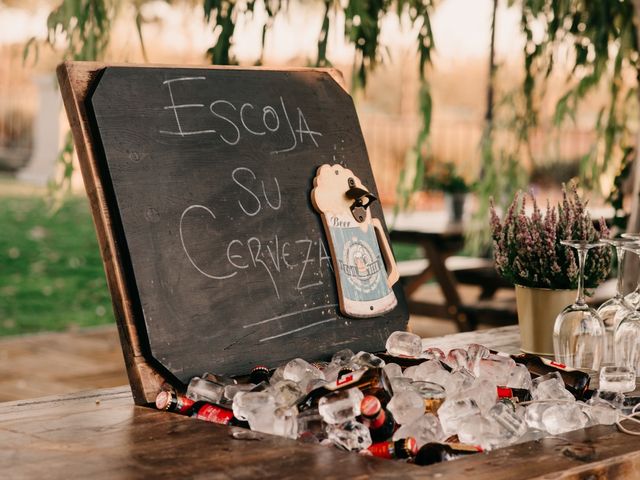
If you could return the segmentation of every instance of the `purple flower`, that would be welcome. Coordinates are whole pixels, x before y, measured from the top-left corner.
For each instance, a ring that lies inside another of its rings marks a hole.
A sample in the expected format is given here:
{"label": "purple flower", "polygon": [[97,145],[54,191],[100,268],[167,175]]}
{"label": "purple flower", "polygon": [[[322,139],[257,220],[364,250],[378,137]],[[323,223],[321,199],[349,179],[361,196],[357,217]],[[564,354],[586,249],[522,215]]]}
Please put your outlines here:
{"label": "purple flower", "polygon": [[[561,245],[560,240],[578,239],[593,242],[609,236],[609,229],[601,218],[597,230],[586,208],[587,203],[579,195],[576,183],[571,183],[568,187],[563,184],[562,199],[556,207],[551,206],[548,201],[544,213],[539,207],[533,193],[529,194],[532,204],[532,211],[529,216],[525,211],[527,198],[519,191],[515,196],[502,221],[497,214],[491,199],[490,222],[493,241],[495,263],[497,271],[506,278],[519,285],[532,287],[560,289],[577,288],[578,272],[577,258],[572,248]],[[593,289],[607,277],[611,259],[611,253],[609,248],[599,248],[590,250],[585,267],[585,285]]]}

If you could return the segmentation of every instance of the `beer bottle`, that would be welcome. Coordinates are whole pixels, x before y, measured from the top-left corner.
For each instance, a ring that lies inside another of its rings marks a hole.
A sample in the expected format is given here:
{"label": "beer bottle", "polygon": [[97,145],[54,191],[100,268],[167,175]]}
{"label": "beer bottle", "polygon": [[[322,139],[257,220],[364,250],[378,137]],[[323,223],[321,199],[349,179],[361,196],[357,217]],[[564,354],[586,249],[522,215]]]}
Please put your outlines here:
{"label": "beer bottle", "polygon": [[372,455],[380,458],[393,459],[403,459],[412,458],[416,456],[418,450],[416,440],[412,437],[408,437],[406,438],[395,441],[391,440],[378,442],[371,445],[367,450],[372,453]]}
{"label": "beer bottle", "polygon": [[249,428],[248,422],[239,420],[235,417],[232,410],[204,401],[198,401],[193,404],[190,411],[190,416],[201,420],[219,424]]}
{"label": "beer bottle", "polygon": [[508,399],[515,403],[531,401],[532,397],[530,391],[526,389],[506,387],[507,386],[497,386],[497,393],[498,399]]}
{"label": "beer bottle", "polygon": [[[394,363],[399,365],[403,369],[413,366],[417,366],[427,361],[427,359],[423,358],[400,357],[394,356],[384,353],[378,353],[377,356],[382,359],[387,363]],[[442,361],[438,360],[446,371],[451,372],[452,368],[448,365]]]}
{"label": "beer bottle", "polygon": [[156,397],[155,403],[156,409],[170,411],[186,415],[194,403],[194,401],[184,395],[169,391],[160,391]]}
{"label": "beer bottle", "polygon": [[371,436],[373,442],[380,442],[389,439],[393,434],[396,429],[397,425],[391,413],[383,408],[379,399],[372,395],[366,395],[361,402],[361,409],[362,423],[369,428]]}
{"label": "beer bottle", "polygon": [[257,385],[263,382],[269,383],[270,373],[268,367],[262,365],[258,365],[252,369],[248,379],[250,383]]}
{"label": "beer bottle", "polygon": [[382,368],[365,368],[339,376],[337,380],[317,388],[308,393],[298,404],[298,409],[301,411],[316,406],[321,398],[330,393],[341,390],[357,387],[366,395],[372,395],[377,397],[383,406],[387,404],[391,398],[392,393],[389,381],[386,374]]}
{"label": "beer bottle", "polygon": [[427,443],[420,448],[415,457],[414,463],[418,465],[424,466],[456,459],[468,455],[478,453],[483,451],[481,447],[472,445],[462,444]]}
{"label": "beer bottle", "polygon": [[516,362],[525,366],[529,371],[533,378],[553,372],[559,372],[568,391],[572,393],[577,400],[582,400],[589,386],[590,378],[588,373],[575,369],[549,359],[531,354],[524,353],[516,355],[511,355],[500,352],[491,351],[493,353],[504,356],[509,356]]}

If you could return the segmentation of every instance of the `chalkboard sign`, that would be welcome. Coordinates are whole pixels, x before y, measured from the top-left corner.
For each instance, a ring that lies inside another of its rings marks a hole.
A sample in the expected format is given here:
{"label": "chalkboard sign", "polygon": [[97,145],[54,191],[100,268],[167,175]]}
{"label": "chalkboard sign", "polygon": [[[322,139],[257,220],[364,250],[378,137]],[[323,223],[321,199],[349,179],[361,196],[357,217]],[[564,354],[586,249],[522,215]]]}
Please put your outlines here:
{"label": "chalkboard sign", "polygon": [[[322,358],[341,348],[381,350],[389,332],[405,328],[408,315],[401,287],[394,287],[399,305],[383,317],[368,319],[345,318],[337,309],[338,299],[329,250],[319,215],[313,208],[309,198],[316,169],[324,163],[338,163],[352,170],[373,193],[377,192],[352,99],[328,72],[317,70],[274,71],[258,69],[175,68],[108,66],[98,73],[85,103],[98,153],[99,170],[130,295],[144,329],[147,354],[182,383],[206,370],[228,374],[246,373],[257,364],[275,366],[297,356],[312,360]],[[372,206],[373,217],[383,218],[379,205]]]}

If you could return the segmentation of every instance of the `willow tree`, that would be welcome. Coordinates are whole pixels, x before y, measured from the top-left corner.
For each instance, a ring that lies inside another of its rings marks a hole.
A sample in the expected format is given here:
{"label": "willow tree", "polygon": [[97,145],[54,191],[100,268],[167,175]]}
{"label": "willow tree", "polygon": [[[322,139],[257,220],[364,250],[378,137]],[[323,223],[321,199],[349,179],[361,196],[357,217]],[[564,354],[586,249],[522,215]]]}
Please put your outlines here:
{"label": "willow tree", "polygon": [[[389,15],[409,19],[415,38],[416,51],[418,56],[418,71],[421,84],[419,101],[421,118],[421,127],[410,157],[415,161],[412,178],[404,178],[400,192],[405,200],[409,192],[421,187],[426,144],[431,124],[431,98],[427,80],[426,71],[431,62],[434,42],[430,19],[436,0],[316,0],[314,4],[322,6],[322,15],[315,26],[309,29],[310,34],[317,34],[317,55],[311,65],[322,67],[331,65],[327,47],[330,33],[343,24],[337,20],[344,18],[342,32],[347,42],[353,46],[355,54],[353,84],[357,88],[366,86],[367,76],[382,60],[380,35],[382,18]],[[130,3],[135,9],[134,21],[145,58],[141,8],[148,0],[63,0],[61,4],[51,12],[47,21],[48,33],[47,42],[52,46],[64,41],[64,58],[76,60],[103,60],[111,37],[111,28],[118,12],[124,3]],[[215,41],[205,53],[212,64],[221,65],[230,65],[238,63],[233,51],[235,28],[239,21],[262,18],[262,52],[264,53],[265,42],[278,17],[286,13],[288,6],[293,0],[189,0],[189,4],[201,2],[204,14],[203,19],[215,33]],[[61,161],[65,166],[61,182],[70,180],[72,143],[70,137],[60,156]],[[265,15],[253,15],[258,8],[264,9]],[[310,4],[309,0],[297,0],[301,5]],[[263,58],[262,53],[255,63],[261,65]]]}
{"label": "willow tree", "polygon": [[[604,176],[617,171],[609,197],[618,210],[622,209],[622,194],[619,187],[631,168],[636,141],[629,127],[629,114],[637,115],[637,80],[639,64],[637,29],[634,22],[638,17],[638,0],[502,0],[521,10],[521,28],[526,40],[523,53],[525,76],[519,96],[511,92],[494,94],[495,62],[490,62],[485,126],[481,147],[482,175],[478,188],[481,206],[486,206],[488,197],[518,185],[527,171],[522,162],[528,157],[530,167],[533,161],[528,133],[539,124],[539,102],[548,94],[547,83],[552,74],[562,70],[566,76],[565,88],[556,105],[553,121],[557,127],[575,119],[586,97],[604,85],[609,93],[598,114],[593,126],[598,138],[580,164],[583,184],[593,188],[599,187]],[[430,19],[437,0],[315,0],[320,7],[317,24],[308,31],[317,37],[317,53],[312,64],[318,66],[332,65],[327,50],[329,34],[339,28],[344,37],[354,48],[354,85],[364,87],[369,73],[382,61],[380,36],[382,18],[388,15],[409,19],[414,31],[421,85],[418,102],[421,125],[414,145],[407,155],[408,162],[399,183],[400,203],[406,203],[410,192],[421,187],[428,149],[432,104],[426,72],[431,62],[434,42]],[[79,60],[103,60],[109,42],[115,17],[125,2],[133,6],[136,14],[130,17],[135,24],[144,51],[141,8],[146,0],[64,0],[48,17],[49,44],[65,41],[64,58]],[[277,18],[286,13],[290,0],[187,0],[202,5],[204,22],[214,31],[215,41],[205,53],[212,64],[235,64],[236,60],[233,53],[235,26],[241,20],[262,18],[262,48]],[[497,147],[493,140],[496,129],[506,129],[517,139],[516,148],[509,151]],[[70,146],[62,152],[65,177],[70,176]],[[634,207],[632,221],[636,229],[640,229],[640,217]],[[493,0],[492,33],[495,29],[495,14],[499,0]],[[633,82],[623,81],[626,71],[636,72]],[[636,178],[636,199],[640,191],[640,173]],[[487,222],[481,207],[478,224]],[[503,112],[500,122],[494,112],[498,106]],[[257,8],[263,8],[266,15],[253,15]],[[309,0],[296,0],[301,4],[309,4]],[[256,63],[262,63],[261,54]]]}
{"label": "willow tree", "polygon": [[[575,122],[580,114],[580,109],[589,95],[604,89],[607,93],[599,103],[593,128],[597,138],[580,163],[580,175],[585,186],[605,193],[617,210],[622,210],[621,180],[628,175],[634,156],[636,141],[634,133],[630,128],[630,115],[638,116],[638,79],[640,63],[636,22],[638,18],[631,0],[614,1],[602,0],[522,0],[522,29],[526,37],[524,48],[525,72],[523,91],[526,101],[525,125],[530,128],[538,124],[540,98],[548,93],[547,81],[556,70],[566,75],[565,87],[555,106],[552,123],[558,128],[567,122]],[[612,185],[602,180],[616,177]]]}

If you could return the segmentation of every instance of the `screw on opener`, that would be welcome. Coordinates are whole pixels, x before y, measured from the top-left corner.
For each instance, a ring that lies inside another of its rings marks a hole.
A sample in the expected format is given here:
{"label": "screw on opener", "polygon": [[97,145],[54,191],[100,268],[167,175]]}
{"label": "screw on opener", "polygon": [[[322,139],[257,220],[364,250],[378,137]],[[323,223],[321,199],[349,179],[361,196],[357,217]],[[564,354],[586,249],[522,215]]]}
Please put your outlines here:
{"label": "screw on opener", "polygon": [[355,185],[355,180],[351,177],[347,179],[349,188],[346,193],[348,198],[354,200],[350,207],[350,210],[355,220],[361,224],[366,218],[366,210],[373,202],[377,200],[377,197],[372,194],[367,190],[360,188]]}

